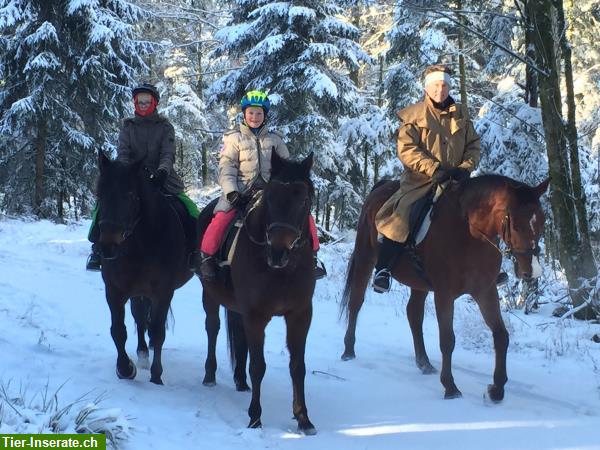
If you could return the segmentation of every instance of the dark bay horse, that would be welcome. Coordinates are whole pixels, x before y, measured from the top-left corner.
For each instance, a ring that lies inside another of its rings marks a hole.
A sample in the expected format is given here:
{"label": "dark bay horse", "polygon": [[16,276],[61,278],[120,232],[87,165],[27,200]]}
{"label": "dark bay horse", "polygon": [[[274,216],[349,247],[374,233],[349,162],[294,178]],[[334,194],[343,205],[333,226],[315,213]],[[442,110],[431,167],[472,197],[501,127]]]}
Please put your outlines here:
{"label": "dark bay horse", "polygon": [[[506,380],[506,355],[509,338],[500,313],[499,298],[495,282],[501,263],[502,252],[498,246],[500,237],[507,246],[506,253],[513,258],[517,277],[528,279],[532,277],[539,252],[538,242],[545,220],[539,199],[548,187],[549,179],[534,188],[506,177],[495,175],[484,175],[447,188],[434,206],[432,222],[427,236],[416,248],[425,276],[417,269],[413,259],[406,251],[397,258],[391,271],[395,279],[411,288],[411,294],[407,306],[407,315],[413,338],[417,367],[425,374],[435,372],[425,350],[422,329],[425,299],[429,291],[433,291],[442,357],[441,382],[445,389],[445,398],[455,398],[463,395],[455,385],[451,369],[451,360],[455,342],[453,327],[454,300],[462,294],[470,294],[476,301],[487,325],[492,330],[496,357],[493,384],[488,386],[488,397],[495,402],[503,400]],[[346,283],[340,310],[348,313],[348,325],[344,341],[345,347],[342,359],[354,359],[355,332],[358,314],[364,300],[364,295],[377,258],[377,232],[373,219],[381,206],[399,187],[399,183],[389,181],[375,187],[366,200],[359,219],[354,250],[349,263]]]}
{"label": "dark bay horse", "polygon": [[[177,212],[171,201],[151,183],[149,172],[139,163],[129,165],[108,159],[102,152],[99,158],[100,175],[97,190],[99,209],[97,219],[100,232],[99,242],[102,254],[102,275],[105,285],[106,297],[111,314],[111,334],[118,353],[116,369],[118,378],[133,379],[136,375],[136,367],[127,354],[125,348],[127,333],[124,322],[126,301],[132,297],[141,306],[146,300],[137,297],[145,297],[150,300],[151,305],[146,304],[135,319],[139,326],[147,311],[151,311],[148,331],[154,348],[153,361],[151,367],[151,382],[162,385],[161,353],[165,337],[165,323],[174,291],[191,278],[188,260],[190,245],[186,239],[184,221],[193,219]],[[186,225],[195,228],[195,224]]]}
{"label": "dark bay horse", "polygon": [[[250,358],[249,369],[252,387],[252,398],[248,411],[250,419],[249,428],[261,427],[261,384],[266,368],[264,353],[265,327],[273,316],[284,316],[287,329],[287,344],[290,354],[290,371],[293,388],[293,414],[298,423],[298,429],[305,434],[315,434],[316,430],[308,417],[304,394],[305,365],[304,359],[306,339],[312,316],[312,298],[315,286],[311,243],[308,222],[314,191],[310,176],[312,164],[312,154],[301,162],[283,160],[273,151],[272,156],[272,175],[259,200],[251,207],[244,219],[244,226],[239,235],[235,252],[230,267],[231,281],[218,278],[213,281],[203,282],[203,302],[207,317],[206,321],[209,347],[207,356],[205,384],[214,384],[216,361],[214,357],[216,340],[219,327],[219,304],[234,312],[228,315],[228,327],[231,319],[237,317],[246,333],[242,336],[234,332],[229,334],[233,359],[245,358],[245,345],[248,349]],[[245,374],[237,373],[235,377],[237,390],[245,389]],[[237,361],[236,372],[245,371],[245,366]],[[245,338],[243,343],[237,342],[241,338]]]}

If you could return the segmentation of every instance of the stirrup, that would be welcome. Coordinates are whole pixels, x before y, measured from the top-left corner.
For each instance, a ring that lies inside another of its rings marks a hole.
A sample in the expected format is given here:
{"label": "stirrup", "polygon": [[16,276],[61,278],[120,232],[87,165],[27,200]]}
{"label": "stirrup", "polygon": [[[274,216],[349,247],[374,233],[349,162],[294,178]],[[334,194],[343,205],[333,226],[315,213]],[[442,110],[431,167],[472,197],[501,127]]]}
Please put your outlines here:
{"label": "stirrup", "polygon": [[325,267],[323,262],[316,258],[315,258],[313,271],[315,280],[318,280],[323,278],[327,276],[327,271]]}
{"label": "stirrup", "polygon": [[391,273],[389,269],[385,268],[380,270],[375,274],[372,285],[375,292],[378,293],[386,293],[390,291],[391,285]]}
{"label": "stirrup", "polygon": [[86,264],[86,271],[100,272],[101,270],[101,257],[98,253],[94,252],[92,252],[88,257]]}
{"label": "stirrup", "polygon": [[195,272],[202,281],[211,281],[216,278],[217,264],[214,256],[201,253],[198,253],[196,260],[200,262],[196,267]]}

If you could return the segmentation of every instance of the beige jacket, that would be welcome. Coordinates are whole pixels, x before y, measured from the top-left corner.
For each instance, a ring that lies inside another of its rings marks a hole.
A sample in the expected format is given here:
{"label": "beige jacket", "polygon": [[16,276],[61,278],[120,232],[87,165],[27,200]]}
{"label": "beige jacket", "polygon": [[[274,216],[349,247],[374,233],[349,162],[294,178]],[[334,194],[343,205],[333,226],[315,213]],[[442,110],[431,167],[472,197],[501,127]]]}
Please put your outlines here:
{"label": "beige jacket", "polygon": [[398,156],[405,169],[400,178],[400,188],[383,205],[376,215],[375,221],[378,232],[397,242],[405,242],[409,233],[409,217],[411,206],[431,189],[431,178],[437,167],[448,168],[460,167],[473,172],[480,159],[480,145],[479,138],[468,115],[466,108],[459,104],[454,104],[442,111],[435,108],[428,96],[422,101],[397,112],[401,122],[398,132],[397,147]]}
{"label": "beige jacket", "polygon": [[264,125],[257,137],[247,125],[241,124],[239,130],[229,130],[224,133],[224,142],[219,161],[219,183],[222,189],[223,193],[216,206],[214,211],[229,211],[231,206],[226,197],[230,192],[237,191],[243,193],[251,189],[257,181],[269,182],[271,171],[271,156],[273,149],[280,156],[285,159],[289,158],[289,152],[282,139],[282,135],[277,132],[270,132]]}

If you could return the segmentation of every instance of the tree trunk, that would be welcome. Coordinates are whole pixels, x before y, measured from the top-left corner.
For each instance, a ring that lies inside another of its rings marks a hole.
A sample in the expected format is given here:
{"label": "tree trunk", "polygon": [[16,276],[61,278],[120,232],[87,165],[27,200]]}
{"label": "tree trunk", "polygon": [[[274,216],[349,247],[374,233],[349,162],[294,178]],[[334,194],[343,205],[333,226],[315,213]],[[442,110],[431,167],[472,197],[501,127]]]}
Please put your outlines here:
{"label": "tree trunk", "polygon": [[[459,59],[460,86],[461,102],[466,108],[468,105],[468,101],[466,85],[466,73],[464,55],[464,29],[462,26],[458,28],[458,37]],[[459,11],[462,10],[462,0],[457,0],[456,6]],[[465,20],[463,15],[461,14],[459,18],[460,23],[464,25]]]}
{"label": "tree trunk", "polygon": [[[565,271],[574,306],[577,307],[586,301],[589,294],[589,282],[596,274],[596,268],[589,241],[582,233],[577,220],[577,211],[571,186],[569,160],[562,114],[560,87],[559,62],[557,58],[555,44],[557,40],[553,33],[557,10],[553,6],[553,0],[531,0],[530,7],[532,22],[536,26],[534,44],[537,51],[538,64],[548,75],[539,75],[539,92],[551,182],[551,205],[558,236],[557,240],[559,261]],[[577,317],[584,318],[590,316],[591,310],[587,308],[580,311]]]}
{"label": "tree trunk", "polygon": [[[384,90],[384,85],[383,81],[384,71],[384,63],[385,63],[383,55],[380,55],[379,58],[378,88],[378,93],[377,104],[379,108],[383,108]],[[377,183],[379,179],[379,174],[380,160],[384,155],[375,154],[373,158],[373,185]]]}
{"label": "tree trunk", "polygon": [[42,210],[42,205],[45,199],[44,179],[45,171],[46,143],[47,128],[45,122],[42,121],[38,123],[37,134],[34,140],[35,157],[34,178],[34,212],[38,217],[42,218],[44,214]]}
{"label": "tree trunk", "polygon": [[201,171],[202,185],[204,186],[208,184],[208,151],[204,142],[202,142],[201,145]]}
{"label": "tree trunk", "polygon": [[572,186],[581,241],[585,247],[591,247],[586,207],[586,196],[582,186],[578,147],[578,140],[576,122],[576,107],[575,103],[573,74],[571,58],[572,54],[570,44],[567,39],[567,25],[565,18],[563,7],[562,0],[555,0],[555,4],[557,11],[558,25],[564,69],[567,106],[566,136],[569,150]]}
{"label": "tree trunk", "polygon": [[331,213],[331,207],[329,203],[328,202],[325,206],[325,228],[327,232],[331,231],[330,225]]}
{"label": "tree trunk", "polygon": [[[531,0],[525,0],[523,10],[523,18],[525,30],[525,45],[527,58],[533,62],[535,59],[535,49],[534,38],[535,28],[531,19],[530,4]],[[531,107],[538,108],[538,73],[530,65],[526,65],[526,72],[525,95],[525,100]]]}
{"label": "tree trunk", "polygon": [[[352,23],[357,29],[360,29],[360,6],[358,5],[353,6],[351,11]],[[349,77],[356,87],[359,87],[359,70],[353,70],[349,73]]]}

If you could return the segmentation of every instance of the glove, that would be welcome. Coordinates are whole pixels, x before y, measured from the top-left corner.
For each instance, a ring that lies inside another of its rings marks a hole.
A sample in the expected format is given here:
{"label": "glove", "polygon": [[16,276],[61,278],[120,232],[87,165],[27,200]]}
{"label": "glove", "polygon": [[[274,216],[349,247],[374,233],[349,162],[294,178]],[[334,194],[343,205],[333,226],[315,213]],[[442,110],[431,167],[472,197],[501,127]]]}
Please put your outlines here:
{"label": "glove", "polygon": [[450,178],[451,178],[451,175],[450,170],[442,169],[443,168],[438,168],[433,174],[431,178],[432,183],[437,185],[441,184]]}
{"label": "glove", "polygon": [[162,169],[158,169],[153,175],[151,179],[153,184],[158,187],[163,187],[168,176],[168,174],[166,170]]}
{"label": "glove", "polygon": [[237,191],[233,191],[229,193],[228,193],[226,197],[229,202],[232,206],[233,207],[237,209],[241,209],[245,205],[245,201],[241,193]]}
{"label": "glove", "polygon": [[448,170],[450,174],[450,178],[451,178],[459,182],[461,182],[469,178],[470,178],[470,173],[468,170],[461,168],[453,168]]}

